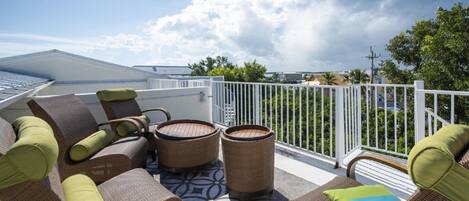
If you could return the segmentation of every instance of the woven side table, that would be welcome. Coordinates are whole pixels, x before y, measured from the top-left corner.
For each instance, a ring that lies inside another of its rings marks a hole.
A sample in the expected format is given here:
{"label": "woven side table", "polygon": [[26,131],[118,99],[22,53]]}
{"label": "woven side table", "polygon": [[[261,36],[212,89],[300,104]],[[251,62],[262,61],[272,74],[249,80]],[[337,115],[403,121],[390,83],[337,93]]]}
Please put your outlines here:
{"label": "woven side table", "polygon": [[274,172],[274,134],[272,130],[263,126],[251,125],[245,125],[227,128],[222,137],[222,147],[226,186],[230,191],[230,195],[239,198],[243,200],[262,195],[270,194],[273,192]]}
{"label": "woven side table", "polygon": [[164,169],[171,172],[178,172],[191,170],[210,163],[218,158],[219,148],[219,130],[212,124],[207,122],[195,120],[174,120],[165,122],[157,126],[156,132],[156,144],[159,163],[160,168]]}

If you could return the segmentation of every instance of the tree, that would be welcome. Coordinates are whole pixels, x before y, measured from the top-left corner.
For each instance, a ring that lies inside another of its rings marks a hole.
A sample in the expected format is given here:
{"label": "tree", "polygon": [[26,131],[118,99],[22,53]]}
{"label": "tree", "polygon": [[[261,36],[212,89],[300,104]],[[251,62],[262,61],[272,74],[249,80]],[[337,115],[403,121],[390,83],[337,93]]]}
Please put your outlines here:
{"label": "tree", "polygon": [[[408,83],[410,77],[406,74],[413,73],[417,74],[415,78],[424,80],[427,87],[432,89],[453,90],[469,90],[469,44],[469,8],[460,3],[453,5],[451,10],[439,8],[435,19],[418,21],[411,29],[406,31],[391,39],[386,48],[391,54],[392,59],[383,63],[387,68],[383,72],[387,79],[403,83]],[[403,70],[399,71],[394,68],[395,62],[408,66],[409,70]]]}
{"label": "tree", "polygon": [[213,70],[213,69],[221,67],[224,68],[229,68],[231,69],[237,67],[230,62],[229,62],[227,57],[223,56],[218,56],[214,58],[208,57],[204,60],[199,61],[198,63],[188,64],[189,68],[192,70],[191,75],[194,76],[207,76],[209,71]]}
{"label": "tree", "polygon": [[[469,7],[461,3],[457,3],[449,10],[441,8],[437,10],[435,19],[418,21],[411,29],[406,31],[391,39],[386,48],[390,53],[392,59],[382,63],[383,73],[388,80],[397,83],[409,83],[413,79],[425,80],[425,88],[444,90],[469,91]],[[469,101],[458,96],[455,96],[455,122],[469,122],[469,111],[467,108]],[[448,102],[449,97],[440,96],[439,105],[439,113],[446,113],[449,107]],[[395,63],[405,65],[407,69],[401,70]],[[427,100],[430,104],[431,100],[427,96]]]}
{"label": "tree", "polygon": [[335,80],[336,80],[335,75],[331,72],[326,72],[323,74],[323,78],[326,85],[336,85]]}
{"label": "tree", "polygon": [[416,78],[414,74],[411,70],[403,69],[399,69],[397,65],[393,62],[390,60],[383,60],[380,64],[380,73],[384,75],[389,82],[396,84],[412,84],[413,82]]}
{"label": "tree", "polygon": [[256,62],[256,60],[255,60],[251,62],[245,62],[244,64],[243,71],[243,75],[244,81],[249,82],[259,82],[263,80],[266,72],[266,67]]}
{"label": "tree", "polygon": [[234,68],[222,67],[218,67],[211,70],[206,74],[209,76],[224,76],[224,80],[227,81],[242,81],[243,79],[243,73],[241,69],[236,67]]}
{"label": "tree", "polygon": [[353,84],[356,84],[369,82],[370,79],[368,74],[365,72],[359,69],[355,69],[350,72],[350,79]]}

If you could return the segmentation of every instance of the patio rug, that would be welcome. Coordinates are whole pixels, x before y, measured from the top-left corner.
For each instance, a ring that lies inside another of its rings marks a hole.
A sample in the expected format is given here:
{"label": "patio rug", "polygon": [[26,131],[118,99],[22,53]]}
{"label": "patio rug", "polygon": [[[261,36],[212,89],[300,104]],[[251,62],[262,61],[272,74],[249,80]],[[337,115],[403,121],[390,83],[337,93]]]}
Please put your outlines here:
{"label": "patio rug", "polygon": [[[222,201],[239,200],[229,196],[224,182],[223,161],[218,160],[204,167],[194,171],[182,173],[170,173],[159,169],[157,163],[150,160],[147,161],[147,171],[154,175],[154,178],[171,191],[180,197],[185,201],[192,201],[213,200]],[[317,187],[317,186],[303,179],[288,173],[275,167],[274,185],[275,189],[273,195],[269,196],[264,196],[253,199],[257,201],[278,200],[280,201],[289,200],[299,197]]]}

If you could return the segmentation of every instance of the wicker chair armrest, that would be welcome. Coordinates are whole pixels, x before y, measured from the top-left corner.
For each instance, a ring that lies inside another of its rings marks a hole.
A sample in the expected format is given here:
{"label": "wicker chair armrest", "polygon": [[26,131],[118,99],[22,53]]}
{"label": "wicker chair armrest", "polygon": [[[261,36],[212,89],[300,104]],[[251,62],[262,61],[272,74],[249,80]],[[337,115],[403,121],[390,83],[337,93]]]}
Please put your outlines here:
{"label": "wicker chair armrest", "polygon": [[112,124],[119,123],[128,122],[132,124],[138,128],[137,134],[141,134],[141,129],[142,127],[140,122],[133,119],[127,118],[121,118],[119,119],[113,119],[106,122],[105,122],[98,124],[98,128],[99,127]]}
{"label": "wicker chair armrest", "polygon": [[387,158],[381,155],[370,153],[368,152],[366,153],[356,157],[349,162],[348,164],[346,174],[347,172],[347,177],[354,179],[356,179],[355,174],[355,168],[358,161],[363,160],[369,160],[377,162],[383,164],[407,174],[407,166],[396,161]]}
{"label": "wicker chair armrest", "polygon": [[145,120],[138,116],[129,116],[125,118],[134,120],[139,123],[139,127],[137,128],[143,128],[145,133],[148,133],[149,131],[149,126],[147,122]]}
{"label": "wicker chair armrest", "polygon": [[162,108],[153,108],[151,109],[143,110],[142,113],[144,113],[154,111],[158,111],[163,112],[166,117],[167,121],[170,121],[171,120],[171,116],[169,112],[166,109]]}

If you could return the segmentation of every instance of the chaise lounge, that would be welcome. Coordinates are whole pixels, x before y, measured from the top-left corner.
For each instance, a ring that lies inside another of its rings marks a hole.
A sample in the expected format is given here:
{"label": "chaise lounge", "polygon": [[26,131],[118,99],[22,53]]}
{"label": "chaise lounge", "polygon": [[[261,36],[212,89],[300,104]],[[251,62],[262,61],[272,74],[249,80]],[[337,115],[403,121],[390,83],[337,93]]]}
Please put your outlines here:
{"label": "chaise lounge", "polygon": [[355,158],[349,162],[347,169],[347,177],[339,176],[322,186],[295,200],[298,201],[329,201],[330,199],[324,195],[325,191],[333,189],[340,189],[360,186],[363,185],[355,180],[355,167],[358,161],[365,160],[371,160],[388,166],[405,173],[409,173],[413,182],[420,188],[407,200],[412,201],[461,201],[469,199],[469,126],[459,125],[449,125],[441,129],[432,136],[426,138],[415,145],[410,153],[408,161],[408,167],[402,164],[395,162],[377,154],[373,154],[369,153]]}
{"label": "chaise lounge", "polygon": [[[103,183],[97,186],[89,177],[82,174],[77,174],[66,177],[62,177],[58,174],[58,170],[56,164],[59,153],[59,147],[55,138],[51,127],[44,121],[35,117],[20,117],[13,124],[18,133],[18,140],[14,142],[17,137],[15,131],[9,123],[0,118],[0,200],[6,201],[15,200],[34,200],[63,201],[99,201],[103,200],[110,201],[147,201],[151,200],[170,201],[179,201],[180,199],[154,180],[153,177],[144,170],[139,168],[130,170],[118,175]],[[65,179],[61,183],[61,178]]]}
{"label": "chaise lounge", "polygon": [[[31,100],[27,103],[34,115],[43,119],[52,127],[56,138],[59,144],[59,157],[58,164],[61,177],[64,178],[78,173],[82,173],[92,178],[94,182],[101,183],[117,175],[137,167],[142,167],[146,161],[146,152],[148,145],[147,140],[141,136],[132,136],[120,138],[113,137],[111,131],[100,130],[99,127],[113,123],[126,122],[139,126],[138,122],[130,119],[120,119],[98,124],[84,103],[79,98],[73,95],[68,95],[56,96]],[[71,153],[72,146],[82,142],[86,143],[81,146],[85,149],[85,155],[79,161],[73,160]],[[105,143],[98,142],[97,144],[92,144],[103,139],[89,139],[90,136],[104,138]],[[99,145],[98,149],[94,145]]]}

